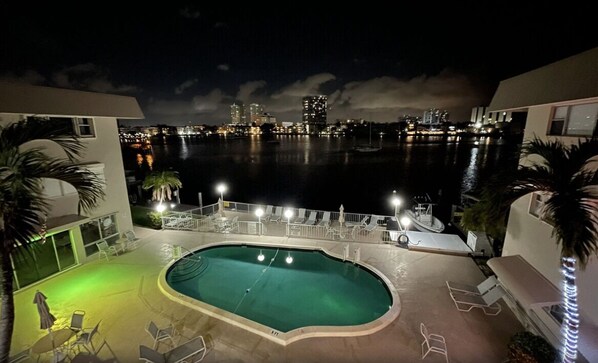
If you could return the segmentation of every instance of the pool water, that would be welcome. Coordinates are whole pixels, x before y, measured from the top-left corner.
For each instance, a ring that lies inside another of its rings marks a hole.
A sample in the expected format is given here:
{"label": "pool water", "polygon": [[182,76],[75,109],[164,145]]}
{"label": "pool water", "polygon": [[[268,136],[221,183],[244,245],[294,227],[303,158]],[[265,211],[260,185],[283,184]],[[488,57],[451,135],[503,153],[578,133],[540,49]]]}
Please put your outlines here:
{"label": "pool water", "polygon": [[[384,282],[375,274],[362,266],[336,259],[320,251],[252,246],[227,245],[207,248],[186,256],[172,265],[166,275],[166,280],[173,289],[180,293],[259,323],[282,332],[308,326],[344,326],[365,324],[385,315],[393,303],[391,295]],[[263,261],[257,261],[260,254],[264,256]],[[292,257],[292,262],[287,264],[288,256]]]}

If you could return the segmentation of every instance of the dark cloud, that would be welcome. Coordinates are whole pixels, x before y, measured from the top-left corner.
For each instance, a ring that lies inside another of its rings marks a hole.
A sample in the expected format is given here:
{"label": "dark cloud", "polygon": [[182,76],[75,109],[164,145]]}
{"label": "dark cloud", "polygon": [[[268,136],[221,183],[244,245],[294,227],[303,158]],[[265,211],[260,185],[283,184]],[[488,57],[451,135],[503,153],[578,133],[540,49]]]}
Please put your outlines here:
{"label": "dark cloud", "polygon": [[184,18],[189,19],[196,19],[200,17],[200,12],[196,10],[194,10],[188,7],[186,7],[184,8],[179,10],[179,14]]}
{"label": "dark cloud", "polygon": [[50,83],[54,86],[65,88],[85,90],[106,93],[131,93],[140,91],[138,87],[131,85],[115,85],[110,79],[110,73],[106,68],[90,63],[84,63],[64,68],[52,74]]}
{"label": "dark cloud", "polygon": [[218,70],[223,71],[228,71],[230,70],[230,66],[227,64],[219,64],[217,67]]}
{"label": "dark cloud", "polygon": [[183,93],[186,90],[194,85],[198,82],[198,79],[196,78],[194,79],[190,79],[185,81],[175,88],[175,94],[179,95]]}

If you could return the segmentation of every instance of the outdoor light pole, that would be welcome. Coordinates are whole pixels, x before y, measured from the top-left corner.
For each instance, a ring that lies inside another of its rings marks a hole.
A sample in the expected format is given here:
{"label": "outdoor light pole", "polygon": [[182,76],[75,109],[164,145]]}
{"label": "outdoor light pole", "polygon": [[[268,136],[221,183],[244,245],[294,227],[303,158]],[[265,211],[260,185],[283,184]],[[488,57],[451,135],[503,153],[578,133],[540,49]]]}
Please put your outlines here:
{"label": "outdoor light pole", "polygon": [[286,211],[285,209],[284,215],[287,219],[287,235],[290,235],[290,219],[293,215],[293,211],[291,209],[287,209]]}
{"label": "outdoor light pole", "polygon": [[399,207],[401,203],[401,199],[396,195],[396,190],[393,190],[393,196],[391,200],[391,201],[394,206],[394,216],[397,217]]}
{"label": "outdoor light pole", "polygon": [[262,230],[261,223],[261,216],[263,216],[264,212],[264,211],[262,208],[258,208],[255,212],[255,213],[258,218],[258,235],[261,235]]}
{"label": "outdoor light pole", "polygon": [[216,188],[219,193],[220,193],[220,198],[224,203],[223,194],[226,190],[227,189],[225,184],[221,183]]}

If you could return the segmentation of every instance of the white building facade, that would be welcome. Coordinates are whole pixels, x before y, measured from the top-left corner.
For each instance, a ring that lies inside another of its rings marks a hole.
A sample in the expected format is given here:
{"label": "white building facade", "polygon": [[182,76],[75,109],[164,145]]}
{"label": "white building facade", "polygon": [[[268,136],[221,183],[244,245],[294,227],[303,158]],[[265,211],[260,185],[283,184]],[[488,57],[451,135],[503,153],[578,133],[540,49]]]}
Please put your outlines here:
{"label": "white building facade", "polygon": [[[98,250],[95,243],[104,239],[110,244],[116,244],[122,237],[122,233],[133,228],[129,205],[117,124],[117,119],[140,119],[145,118],[135,98],[129,97],[19,84],[0,82],[0,125],[4,126],[32,117],[39,119],[43,122],[62,122],[73,126],[85,148],[80,162],[105,181],[105,198],[87,215],[78,215],[78,195],[71,185],[51,179],[44,180],[44,190],[51,203],[51,209],[47,217],[47,242],[31,252],[36,254],[36,269],[31,269],[31,262],[14,257],[16,288],[22,288],[47,277],[83,263],[90,258],[96,258]],[[31,147],[44,147],[46,152],[55,157],[65,157],[60,149],[43,142],[35,142]]]}
{"label": "white building facade", "polygon": [[[567,145],[578,143],[580,139],[596,135],[598,119],[598,47],[588,51],[501,82],[488,109],[495,112],[527,112],[524,141],[537,137],[544,140],[558,139]],[[511,207],[502,257],[491,259],[488,263],[509,293],[507,301],[526,326],[531,330],[541,333],[556,346],[560,336],[559,314],[561,298],[560,247],[552,233],[554,227],[540,218],[543,196],[534,193],[521,198],[513,203]],[[585,270],[579,270],[577,276],[579,306],[581,318],[579,350],[588,361],[598,361],[598,256],[592,256]]]}

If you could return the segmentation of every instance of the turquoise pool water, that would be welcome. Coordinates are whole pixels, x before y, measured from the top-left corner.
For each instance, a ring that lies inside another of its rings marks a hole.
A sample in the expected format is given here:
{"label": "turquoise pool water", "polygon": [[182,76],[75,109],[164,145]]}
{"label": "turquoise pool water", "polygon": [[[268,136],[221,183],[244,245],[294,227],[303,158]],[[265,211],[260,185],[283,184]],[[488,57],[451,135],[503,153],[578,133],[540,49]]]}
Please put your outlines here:
{"label": "turquoise pool water", "polygon": [[[393,303],[390,292],[382,280],[364,267],[330,257],[321,251],[251,246],[230,245],[207,248],[186,256],[172,265],[166,275],[166,281],[177,292],[283,332],[306,326],[344,326],[365,324],[378,318],[387,312]],[[263,261],[257,260],[260,253],[264,256]],[[292,262],[287,264],[288,256],[292,257]]]}

